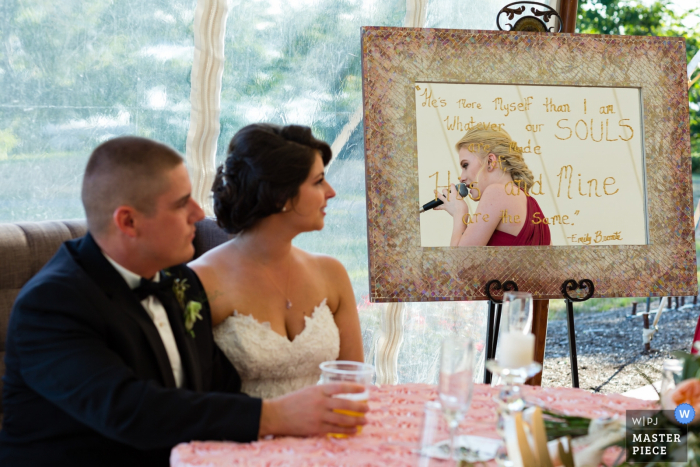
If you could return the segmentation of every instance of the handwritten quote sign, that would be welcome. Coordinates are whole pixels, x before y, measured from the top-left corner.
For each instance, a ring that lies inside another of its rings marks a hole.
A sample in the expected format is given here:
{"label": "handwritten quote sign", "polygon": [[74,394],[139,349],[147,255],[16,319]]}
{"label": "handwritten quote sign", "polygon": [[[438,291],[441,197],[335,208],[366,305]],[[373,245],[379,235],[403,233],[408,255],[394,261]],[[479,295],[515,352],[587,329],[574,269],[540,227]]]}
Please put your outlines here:
{"label": "handwritten quote sign", "polygon": [[[529,195],[534,196],[543,212],[517,222],[545,223],[549,225],[553,245],[646,245],[648,238],[641,96],[639,88],[431,83],[415,82],[415,94],[419,193],[421,204],[434,199],[436,187],[440,190],[459,181],[461,170],[455,144],[472,128],[503,129],[510,134],[515,149],[521,150],[526,164],[534,176],[533,186],[527,188]],[[421,247],[449,246],[453,220],[445,211],[427,211],[420,216]],[[471,213],[477,212],[477,202],[467,197]],[[463,222],[484,222],[483,218],[468,216]],[[505,187],[515,195],[521,187],[511,184]],[[501,222],[500,218],[491,218],[486,222]]]}

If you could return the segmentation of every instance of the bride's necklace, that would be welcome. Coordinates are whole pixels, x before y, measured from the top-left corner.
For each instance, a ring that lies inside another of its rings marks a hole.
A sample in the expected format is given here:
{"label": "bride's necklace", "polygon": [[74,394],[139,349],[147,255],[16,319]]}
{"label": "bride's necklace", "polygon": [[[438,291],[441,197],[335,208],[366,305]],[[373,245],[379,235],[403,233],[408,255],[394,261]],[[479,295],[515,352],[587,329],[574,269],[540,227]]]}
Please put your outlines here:
{"label": "bride's necklace", "polygon": [[[288,293],[282,291],[282,290],[275,282],[269,274],[266,268],[264,266],[263,269],[268,278],[271,282],[278,290],[285,299],[286,301],[286,309],[290,309],[292,306],[292,302],[288,297]],[[287,276],[287,282],[285,290],[288,292],[289,288],[289,282],[291,274],[291,253],[289,256]]]}

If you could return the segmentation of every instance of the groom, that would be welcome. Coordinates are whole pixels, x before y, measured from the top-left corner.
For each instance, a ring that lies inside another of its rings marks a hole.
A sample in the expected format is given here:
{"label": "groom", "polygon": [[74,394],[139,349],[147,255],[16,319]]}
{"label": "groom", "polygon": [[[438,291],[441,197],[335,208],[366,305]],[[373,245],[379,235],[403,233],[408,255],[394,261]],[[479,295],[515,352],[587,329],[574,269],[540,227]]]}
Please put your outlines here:
{"label": "groom", "polygon": [[190,196],[191,186],[182,158],[169,147],[143,138],[121,137],[102,144],[90,156],[81,189],[89,233],[84,237],[65,243],[37,275],[26,284],[14,304],[9,325],[3,395],[4,417],[0,440],[0,466],[167,466],[171,447],[192,440],[228,440],[246,442],[268,435],[316,435],[330,432],[353,433],[366,419],[335,413],[333,409],[367,412],[367,404],[330,397],[334,394],[363,391],[362,386],[337,384],[311,387],[270,401],[240,395],[240,376],[213,342],[209,309],[204,291],[195,273],[182,264],[193,256],[194,223],[203,218],[203,211]]}

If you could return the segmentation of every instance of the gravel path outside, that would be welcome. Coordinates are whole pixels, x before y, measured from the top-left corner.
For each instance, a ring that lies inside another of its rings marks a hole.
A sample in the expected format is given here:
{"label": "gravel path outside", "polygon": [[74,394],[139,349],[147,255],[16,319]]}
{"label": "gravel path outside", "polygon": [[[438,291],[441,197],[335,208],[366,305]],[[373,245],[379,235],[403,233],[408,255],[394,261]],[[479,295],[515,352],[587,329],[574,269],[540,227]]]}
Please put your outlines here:
{"label": "gravel path outside", "polygon": [[[631,306],[605,312],[575,315],[575,322],[580,388],[599,393],[622,393],[649,384],[642,374],[654,381],[660,380],[663,360],[670,357],[670,352],[678,350],[689,350],[700,313],[700,306],[688,307],[677,310],[664,310],[658,325],[658,329],[651,342],[651,352],[645,354],[642,338],[643,320],[640,315],[630,320]],[[548,327],[542,383],[543,387],[571,387],[571,372],[569,358],[567,326],[566,320],[555,320],[548,323]],[[647,304],[639,303],[638,312],[645,310]],[[651,309],[655,310],[659,302],[653,299]],[[653,313],[649,318],[652,325],[655,317]],[[692,303],[692,297],[685,302]]]}

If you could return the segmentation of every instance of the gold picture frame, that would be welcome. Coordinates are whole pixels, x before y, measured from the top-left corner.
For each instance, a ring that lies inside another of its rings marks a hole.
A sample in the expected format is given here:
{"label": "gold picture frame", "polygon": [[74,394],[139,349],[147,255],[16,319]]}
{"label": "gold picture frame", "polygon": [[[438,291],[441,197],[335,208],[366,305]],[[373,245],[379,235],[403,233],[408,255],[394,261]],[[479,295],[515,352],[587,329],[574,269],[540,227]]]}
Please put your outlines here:
{"label": "gold picture frame", "polygon": [[[371,302],[486,300],[485,285],[489,280],[515,281],[520,289],[540,299],[562,298],[561,285],[567,279],[590,279],[595,285],[595,297],[625,297],[697,295],[697,289],[685,44],[684,38],[531,33],[521,32],[365,27],[362,31],[362,57],[370,295]],[[478,247],[421,247],[418,206],[420,202],[417,183],[409,182],[418,178],[414,84],[418,82],[467,83],[607,87],[633,87],[641,89],[643,119],[649,243],[645,245]]]}

